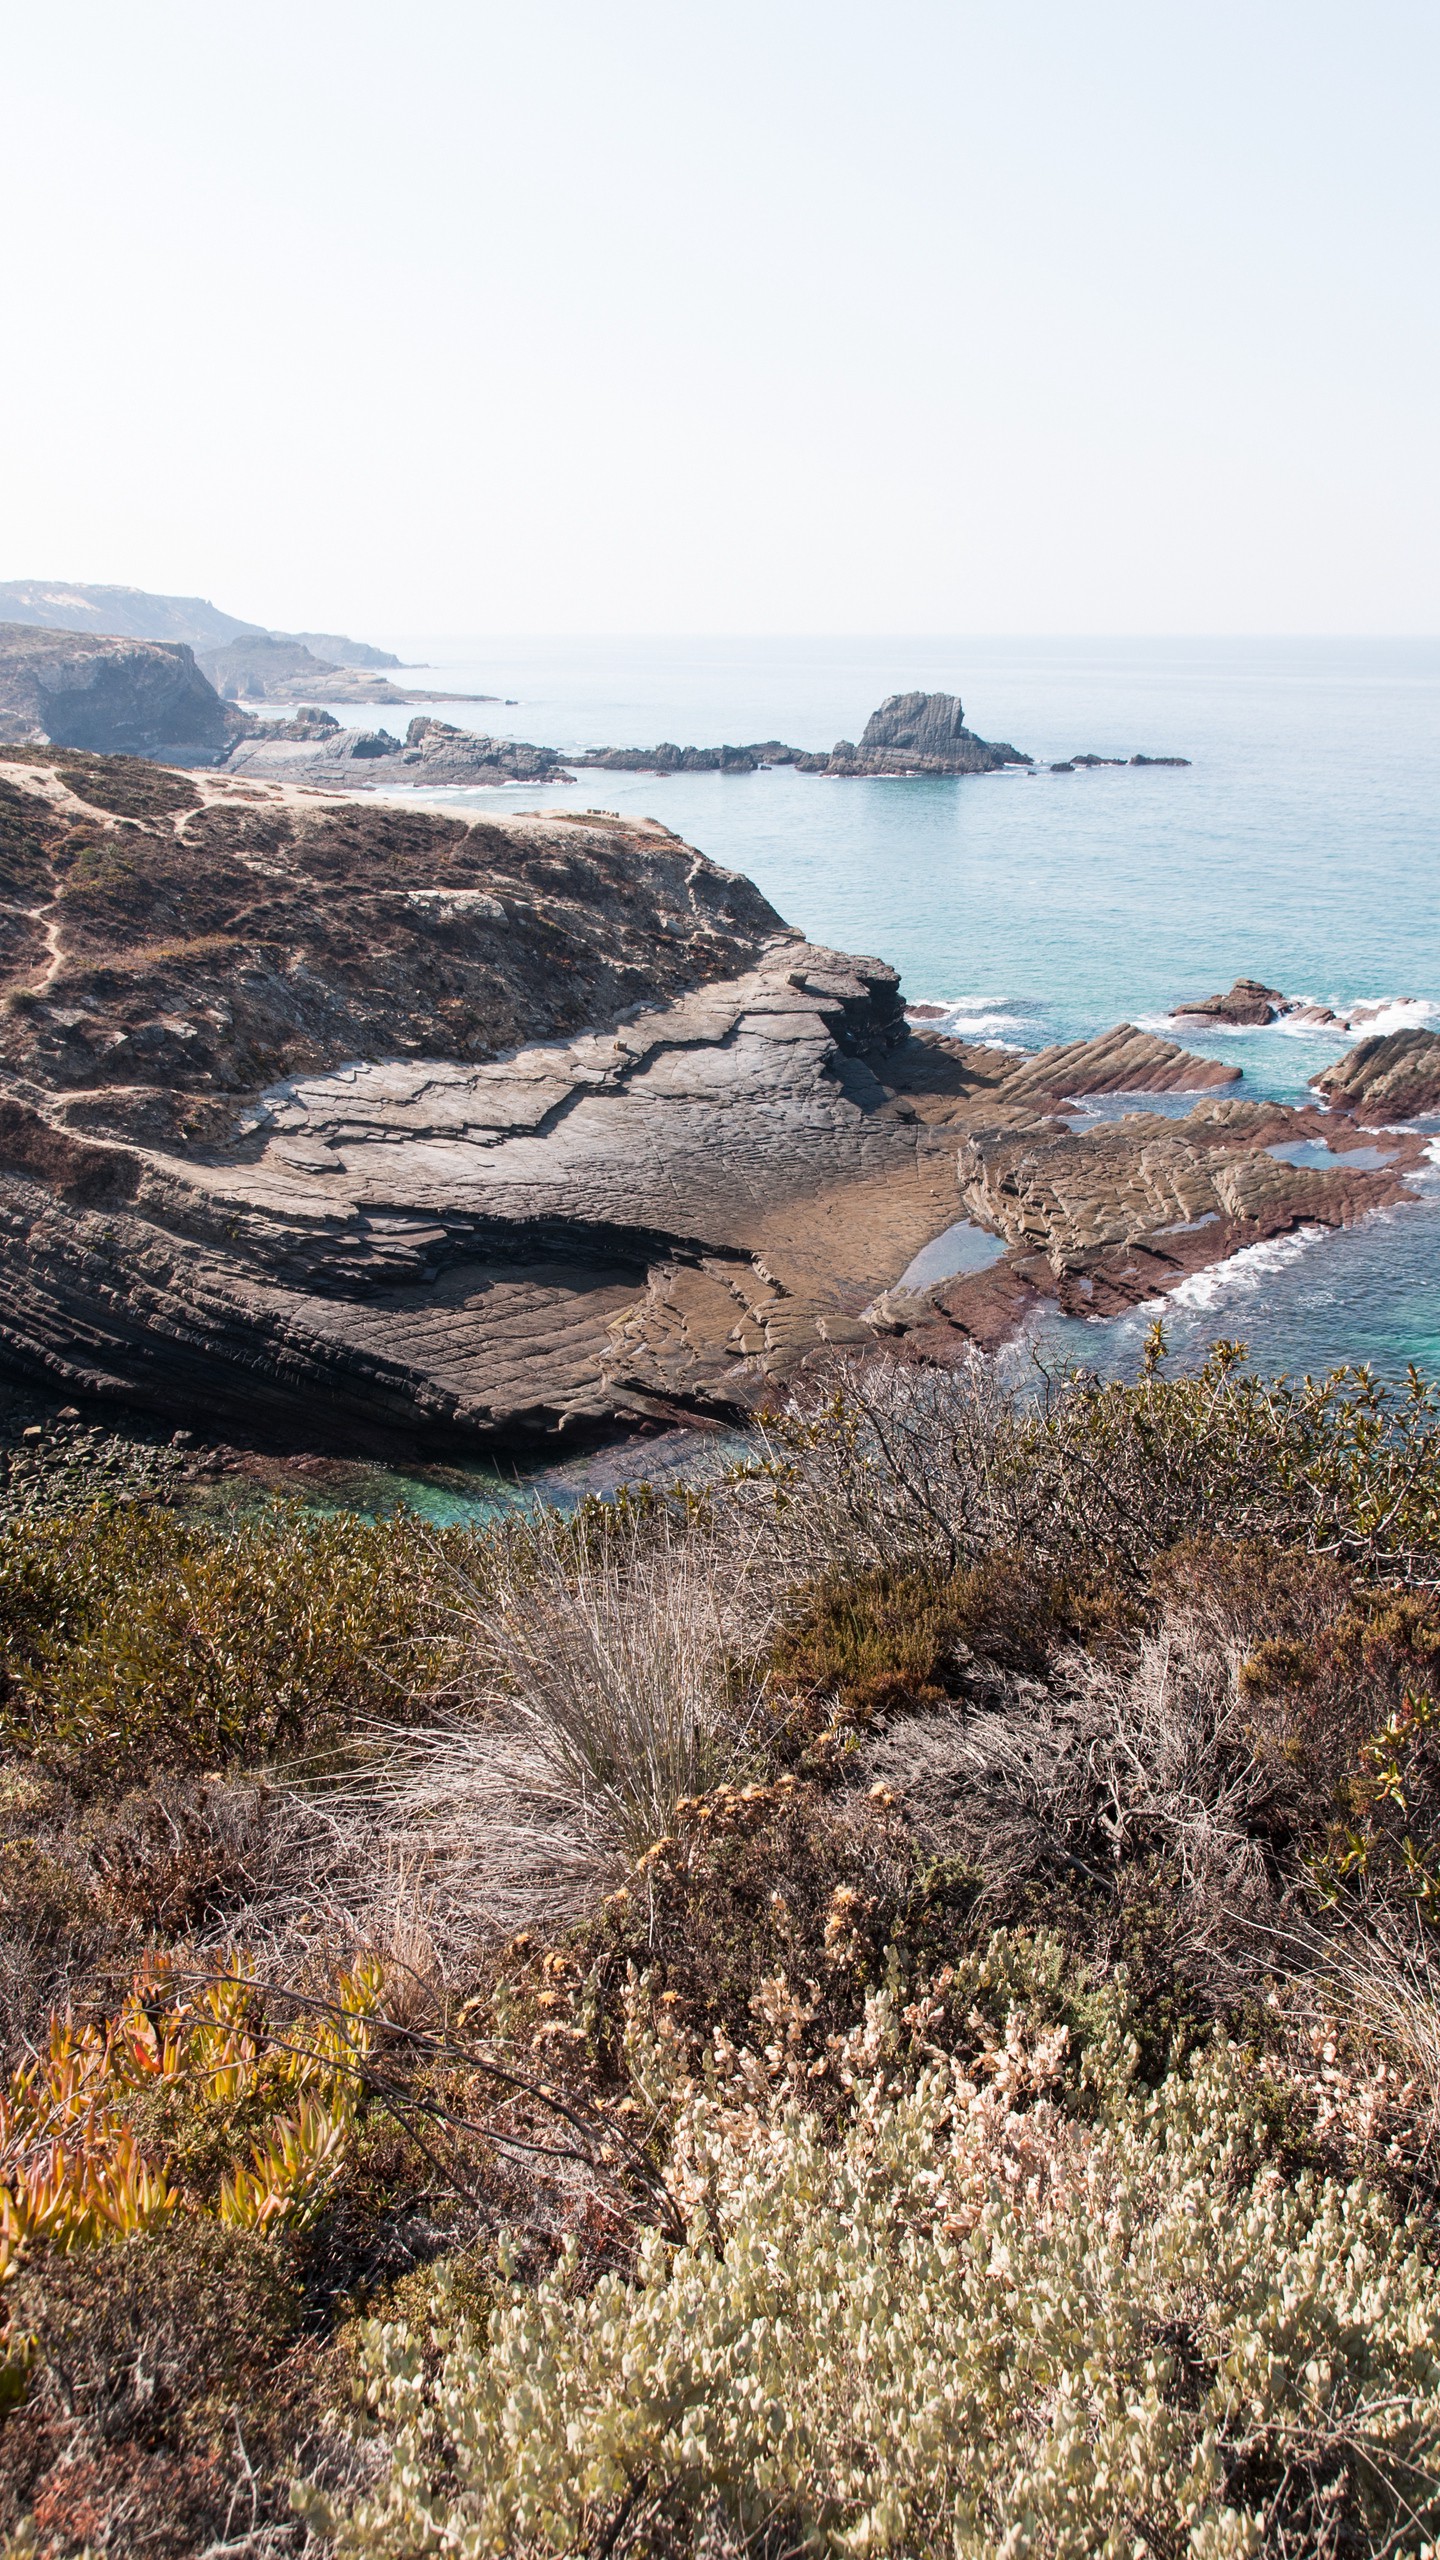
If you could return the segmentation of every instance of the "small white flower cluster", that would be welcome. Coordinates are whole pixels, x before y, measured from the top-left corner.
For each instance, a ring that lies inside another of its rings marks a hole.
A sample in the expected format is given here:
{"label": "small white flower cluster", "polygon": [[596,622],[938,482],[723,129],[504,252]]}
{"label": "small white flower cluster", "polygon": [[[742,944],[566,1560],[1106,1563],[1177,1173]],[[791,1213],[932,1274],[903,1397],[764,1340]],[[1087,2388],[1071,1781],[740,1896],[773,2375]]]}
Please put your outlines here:
{"label": "small white flower cluster", "polygon": [[673,2187],[687,2214],[684,2246],[647,2241],[631,2281],[610,2275],[584,2296],[569,2265],[501,2302],[485,2339],[459,2332],[440,2364],[404,2329],[375,2326],[373,2404],[393,2451],[385,2485],[343,2520],[327,2519],[347,2555],[542,2553],[621,2547],[649,2512],[672,2550],[697,2545],[717,2515],[757,2548],[780,2526],[788,2548],[995,2560],[1095,2560],[1184,2551],[1197,2560],[1316,2548],[1320,2523],[1343,2524],[1345,2549],[1425,2553],[1440,2545],[1440,2268],[1378,2190],[1277,2167],[1261,2135],[1249,2063],[1218,2043],[1152,2092],[1118,2053],[1082,2069],[1080,2106],[1056,2103],[1067,2061],[1064,2029],[1037,2031],[1019,2009],[977,2064],[938,2059],[907,2080],[882,2058],[894,2041],[877,2015],[843,2130],[829,2132],[784,2075],[752,2073],[746,2106],[734,2085],[690,2081],[675,2124]]}

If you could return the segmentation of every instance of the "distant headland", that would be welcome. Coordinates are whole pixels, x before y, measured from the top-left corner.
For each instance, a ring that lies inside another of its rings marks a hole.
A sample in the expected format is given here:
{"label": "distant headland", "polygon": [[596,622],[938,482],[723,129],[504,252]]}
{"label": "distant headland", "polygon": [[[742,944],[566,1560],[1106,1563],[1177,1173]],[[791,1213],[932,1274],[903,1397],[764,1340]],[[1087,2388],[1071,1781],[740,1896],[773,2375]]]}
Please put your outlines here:
{"label": "distant headland", "polygon": [[[966,726],[962,702],[954,694],[913,692],[891,696],[870,715],[858,742],[842,737],[827,753],[772,739],[748,744],[593,747],[575,755],[522,740],[466,730],[426,714],[410,721],[406,735],[344,726],[326,707],[333,704],[403,707],[495,701],[498,696],[404,690],[378,669],[401,664],[387,653],[342,635],[284,633],[242,623],[202,599],[158,596],[139,589],[17,582],[0,586],[0,739],[130,755],[172,764],[249,773],[274,781],[347,789],[461,787],[572,780],[585,769],[668,775],[713,771],[743,775],[778,766],[834,778],[956,777],[1041,769],[1031,755],[1011,744],[988,741]],[[1138,753],[1126,758],[1079,754],[1048,767],[1054,773],[1114,764],[1181,765],[1186,758]],[[267,719],[249,705],[272,705],[288,716]]]}

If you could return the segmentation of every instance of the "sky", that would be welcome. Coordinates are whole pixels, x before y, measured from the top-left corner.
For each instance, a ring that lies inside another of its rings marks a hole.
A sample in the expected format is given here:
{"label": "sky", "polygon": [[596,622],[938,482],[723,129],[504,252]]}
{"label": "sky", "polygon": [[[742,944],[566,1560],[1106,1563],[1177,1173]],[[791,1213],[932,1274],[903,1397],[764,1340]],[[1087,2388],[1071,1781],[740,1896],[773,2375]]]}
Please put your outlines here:
{"label": "sky", "polygon": [[9,12],[0,60],[6,272],[0,351],[0,577],[62,576],[202,595],[259,622],[388,636],[412,633],[1433,633],[1440,629],[1440,297],[1440,10],[1429,0],[838,0],[196,0],[51,0]]}

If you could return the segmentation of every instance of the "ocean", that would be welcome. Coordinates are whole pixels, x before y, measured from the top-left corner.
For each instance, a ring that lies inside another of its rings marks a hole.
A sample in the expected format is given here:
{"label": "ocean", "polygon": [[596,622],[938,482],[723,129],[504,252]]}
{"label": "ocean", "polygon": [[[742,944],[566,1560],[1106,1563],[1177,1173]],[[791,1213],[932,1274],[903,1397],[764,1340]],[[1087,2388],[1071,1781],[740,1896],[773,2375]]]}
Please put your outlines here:
{"label": "ocean", "polygon": [[[509,697],[487,705],[433,704],[439,718],[576,752],[588,745],[737,744],[777,737],[810,749],[853,738],[886,694],[916,689],[959,693],[971,727],[1051,763],[1076,753],[1185,755],[1189,766],[927,779],[832,780],[779,768],[748,775],[584,775],[573,785],[433,793],[437,807],[598,806],[655,815],[715,859],[750,875],[787,919],[817,941],[882,956],[901,969],[907,998],[942,1004],[957,1031],[1031,1047],[1129,1021],[1167,1031],[1174,999],[1224,989],[1241,973],[1336,1008],[1380,1002],[1379,1028],[1440,1021],[1440,639],[466,639],[379,635],[411,664],[399,684]],[[1163,1308],[1175,1362],[1190,1363],[1218,1336],[1239,1336],[1266,1371],[1315,1371],[1364,1360],[1395,1376],[1412,1361],[1440,1376],[1440,1166],[1418,1182],[1415,1201],[1336,1236],[1319,1230],[1264,1246],[1184,1283]],[[1201,1032],[1185,1027],[1185,1044],[1240,1064],[1246,1092],[1294,1100],[1346,1044],[1344,1035],[1288,1030]],[[1119,1376],[1133,1371],[1151,1312],[1102,1323],[1049,1319],[1022,1352]],[[338,716],[398,730],[410,714],[364,708]]]}

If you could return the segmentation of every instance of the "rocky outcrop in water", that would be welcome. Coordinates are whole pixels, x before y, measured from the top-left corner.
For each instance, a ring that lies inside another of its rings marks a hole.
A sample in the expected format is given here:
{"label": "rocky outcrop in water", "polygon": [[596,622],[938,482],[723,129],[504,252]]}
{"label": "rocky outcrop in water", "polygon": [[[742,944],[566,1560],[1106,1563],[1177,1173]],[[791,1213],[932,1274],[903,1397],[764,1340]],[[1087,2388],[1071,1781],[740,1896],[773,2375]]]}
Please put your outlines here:
{"label": "rocky outcrop in water", "polygon": [[[653,822],[573,815],[464,820],[236,778],[31,746],[0,760],[0,1355],[53,1387],[144,1405],[186,1426],[376,1453],[448,1449],[750,1408],[797,1365],[885,1342],[936,1359],[1004,1334],[1042,1294],[1099,1311],[1165,1287],[1201,1262],[1310,1218],[1337,1224],[1403,1194],[1401,1156],[1386,1171],[1296,1169],[1266,1151],[1324,1116],[1209,1099],[1179,1122],[1145,1112],[1078,1132],[1065,1125],[1070,1096],[1151,1079],[1177,1091],[1215,1068],[1130,1027],[1034,1057],[907,1028],[893,969],[803,943],[754,890]],[[1005,1247],[993,1269],[918,1291],[898,1286],[918,1253],[965,1208]]]}
{"label": "rocky outcrop in water", "polygon": [[1178,1001],[1171,1009],[1176,1018],[1205,1017],[1221,1023],[1251,1027],[1266,1026],[1291,1009],[1290,1001],[1279,991],[1251,978],[1243,977],[1236,980],[1228,993]]}
{"label": "rocky outcrop in water", "polygon": [[1410,1028],[1362,1041],[1310,1082],[1333,1109],[1355,1114],[1373,1114],[1384,1120],[1403,1120],[1440,1113],[1440,1035],[1420,1028]]}
{"label": "rocky outcrop in water", "polygon": [[998,771],[1009,765],[1028,765],[1033,759],[1007,744],[989,744],[964,727],[963,706],[958,698],[944,694],[909,693],[890,697],[869,717],[858,746],[847,740],[838,741],[829,758],[801,758],[802,769],[844,776],[879,774],[966,774]]}
{"label": "rocky outcrop in water", "polygon": [[1086,1041],[1058,1045],[1016,1064],[1005,1082],[1007,1095],[1032,1101],[1060,1101],[1069,1096],[1203,1090],[1240,1081],[1241,1069],[1225,1061],[1201,1058],[1128,1023]]}
{"label": "rocky outcrop in water", "polygon": [[20,624],[0,624],[0,740],[47,742],[99,753],[119,753],[183,765],[211,765],[220,762],[252,727],[249,715],[221,701],[198,667],[189,646],[55,632]]}
{"label": "rocky outcrop in water", "polygon": [[749,773],[766,766],[807,763],[801,752],[776,740],[744,746],[682,747],[666,741],[652,748],[596,749],[570,761],[583,768],[642,773],[670,774],[715,771]]}
{"label": "rocky outcrop in water", "polygon": [[403,740],[385,730],[361,731],[342,728],[318,706],[309,706],[293,721],[261,726],[235,750],[226,768],[230,773],[333,790],[409,787],[468,787],[525,782],[567,782],[575,778],[555,751],[519,741],[482,736],[424,715],[412,719]]}

